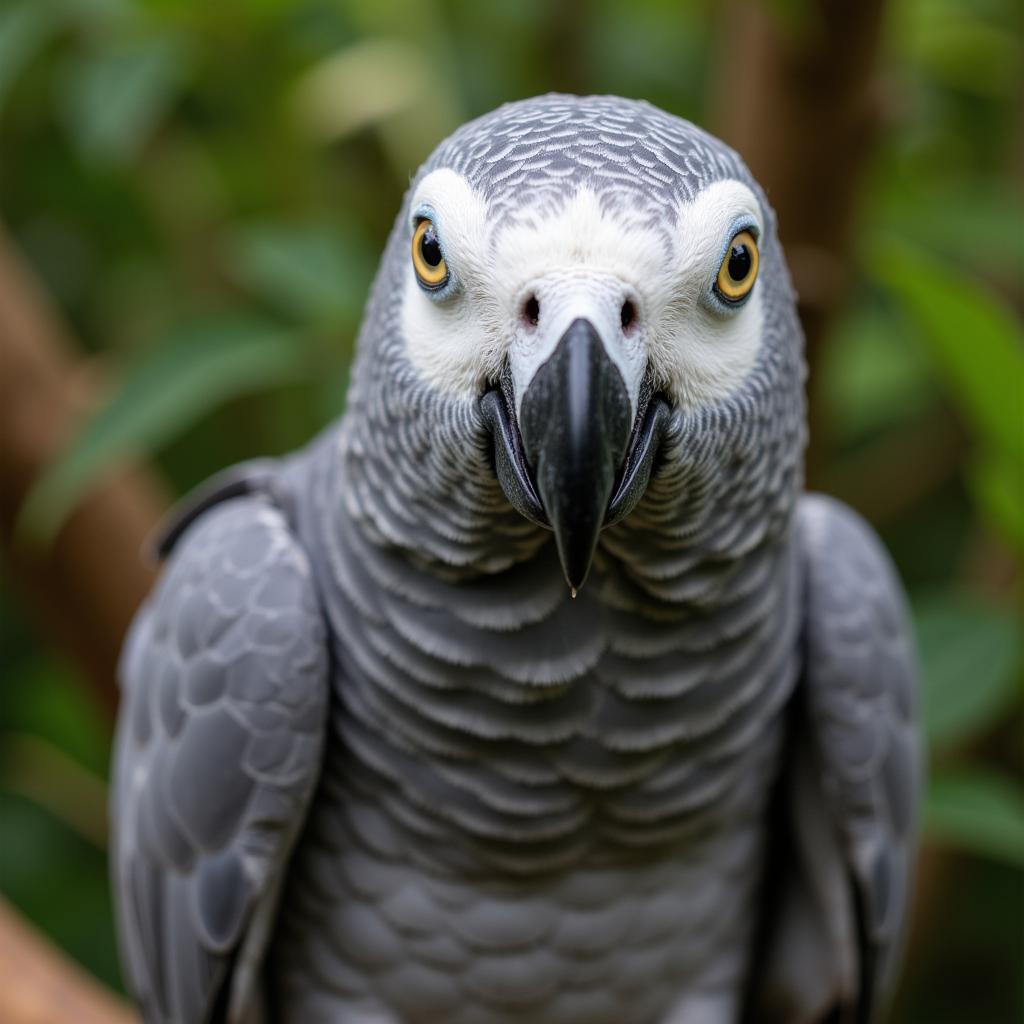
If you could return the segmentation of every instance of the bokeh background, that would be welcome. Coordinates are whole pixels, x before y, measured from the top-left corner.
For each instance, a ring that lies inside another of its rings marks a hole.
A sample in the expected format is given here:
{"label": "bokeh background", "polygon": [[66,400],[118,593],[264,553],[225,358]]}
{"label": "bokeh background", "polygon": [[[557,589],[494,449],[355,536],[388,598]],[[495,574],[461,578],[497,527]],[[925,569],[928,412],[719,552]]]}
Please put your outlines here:
{"label": "bokeh background", "polygon": [[1024,242],[1021,9],[1016,0],[734,0],[724,3],[653,0],[216,0],[0,0],[0,894],[106,986],[119,988],[105,862],[105,791],[113,708],[112,667],[123,626],[152,576],[135,555],[141,540],[173,498],[233,461],[296,448],[342,410],[354,335],[377,259],[411,173],[435,143],[460,123],[504,101],[554,89],[640,96],[716,131],[742,150],[778,209],[808,333],[813,435],[808,467],[810,485],[843,497],[876,524],[910,591],[924,667],[930,773],[919,890],[907,967],[892,1019],[899,1022],[989,1024],[1024,1021],[1024,834],[1022,658],[1017,616],[1024,545]]}

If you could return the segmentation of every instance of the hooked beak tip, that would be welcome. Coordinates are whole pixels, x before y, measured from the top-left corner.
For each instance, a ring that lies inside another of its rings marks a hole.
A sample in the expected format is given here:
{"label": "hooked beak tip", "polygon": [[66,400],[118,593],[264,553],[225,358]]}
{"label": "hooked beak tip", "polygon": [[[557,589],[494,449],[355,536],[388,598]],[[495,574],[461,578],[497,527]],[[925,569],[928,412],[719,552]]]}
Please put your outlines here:
{"label": "hooked beak tip", "polygon": [[641,408],[634,423],[625,383],[592,324],[583,318],[574,321],[559,340],[550,358],[536,371],[523,396],[518,417],[511,398],[511,381],[505,378],[481,396],[481,412],[491,431],[496,475],[509,503],[528,519],[553,531],[560,563],[572,599],[576,598],[588,577],[600,530],[621,520],[633,508],[646,489],[668,423],[669,407],[661,394],[653,393]]}
{"label": "hooked beak tip", "polygon": [[520,424],[525,451],[547,518],[554,532],[563,572],[574,597],[586,580],[629,439],[632,419],[627,388],[619,371],[610,358],[594,325],[581,317],[571,323],[558,342],[551,356],[536,372],[522,399]]}

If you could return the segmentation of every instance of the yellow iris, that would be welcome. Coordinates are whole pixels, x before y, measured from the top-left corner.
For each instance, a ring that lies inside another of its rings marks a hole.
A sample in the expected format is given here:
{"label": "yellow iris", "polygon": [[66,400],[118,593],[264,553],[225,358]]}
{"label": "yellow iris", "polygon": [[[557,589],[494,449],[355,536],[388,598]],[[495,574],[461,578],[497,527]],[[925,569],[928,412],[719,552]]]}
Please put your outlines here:
{"label": "yellow iris", "polygon": [[756,242],[750,231],[745,230],[736,234],[730,244],[720,267],[717,279],[717,289],[727,301],[734,302],[741,300],[750,292],[757,277],[759,262],[759,255]]}
{"label": "yellow iris", "polygon": [[435,226],[431,220],[425,218],[419,221],[414,231],[412,241],[412,258],[414,269],[421,283],[428,288],[438,288],[444,284],[448,277],[448,268],[442,253]]}

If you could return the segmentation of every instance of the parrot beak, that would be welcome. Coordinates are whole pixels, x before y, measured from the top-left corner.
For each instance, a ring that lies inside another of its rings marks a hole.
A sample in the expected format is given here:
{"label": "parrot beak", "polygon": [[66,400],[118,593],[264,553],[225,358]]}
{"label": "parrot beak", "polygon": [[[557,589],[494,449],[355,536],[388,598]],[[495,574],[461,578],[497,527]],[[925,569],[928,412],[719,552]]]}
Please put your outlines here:
{"label": "parrot beak", "polygon": [[492,435],[495,472],[508,501],[526,518],[553,531],[565,578],[574,597],[587,578],[600,530],[625,518],[644,494],[664,438],[670,416],[668,402],[650,386],[642,389],[639,412],[631,425],[631,410],[626,386],[592,322],[577,317],[558,341],[550,357],[539,367],[523,394],[518,423],[515,414],[514,390],[507,362],[500,381],[485,390],[479,406]]}
{"label": "parrot beak", "polygon": [[538,495],[553,532],[566,580],[574,594],[584,584],[630,438],[632,419],[626,384],[591,322],[578,317],[565,331],[548,360],[537,370],[522,399],[519,421],[524,453]]}

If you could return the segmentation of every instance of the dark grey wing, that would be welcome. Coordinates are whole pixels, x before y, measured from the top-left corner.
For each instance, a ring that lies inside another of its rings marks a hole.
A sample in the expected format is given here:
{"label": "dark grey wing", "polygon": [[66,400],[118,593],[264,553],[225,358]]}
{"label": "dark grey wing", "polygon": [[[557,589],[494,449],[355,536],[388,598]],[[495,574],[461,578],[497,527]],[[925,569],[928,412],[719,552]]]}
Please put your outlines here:
{"label": "dark grey wing", "polygon": [[798,508],[797,533],[805,568],[805,670],[794,700],[787,772],[781,787],[778,816],[788,825],[770,869],[765,897],[771,909],[756,982],[755,1021],[797,1024],[876,1021],[897,969],[908,904],[922,772],[916,718],[916,659],[902,589],[887,556],[870,528],[840,502],[808,495]]}
{"label": "dark grey wing", "polygon": [[128,982],[150,1024],[194,1024],[231,1019],[253,995],[253,982],[272,921],[279,885],[319,774],[328,702],[327,640],[309,563],[279,511],[266,496],[239,497],[206,510],[178,541],[161,580],[133,624],[121,660],[122,704],[116,739],[112,802],[113,876],[121,950]]}

